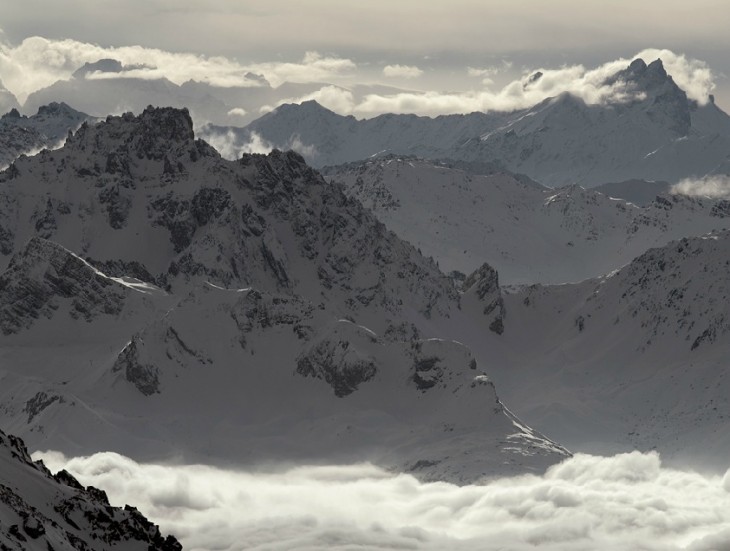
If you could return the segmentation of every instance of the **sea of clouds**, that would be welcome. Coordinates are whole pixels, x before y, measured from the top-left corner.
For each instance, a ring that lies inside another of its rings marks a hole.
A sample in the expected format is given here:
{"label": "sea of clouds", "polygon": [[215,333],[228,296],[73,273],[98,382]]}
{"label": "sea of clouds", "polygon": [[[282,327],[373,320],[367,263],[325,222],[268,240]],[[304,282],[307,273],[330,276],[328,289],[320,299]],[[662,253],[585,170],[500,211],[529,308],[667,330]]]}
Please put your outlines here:
{"label": "sea of clouds", "polygon": [[392,549],[415,550],[670,550],[715,551],[730,550],[730,476],[706,475],[664,467],[658,454],[634,452],[607,457],[578,454],[542,474],[496,479],[482,485],[458,486],[446,483],[424,483],[409,475],[389,473],[370,464],[342,466],[306,466],[277,471],[237,471],[198,465],[176,466],[141,464],[115,453],[99,453],[89,457],[67,458],[56,452],[35,453],[53,470],[66,468],[83,483],[105,489],[114,505],[133,504],[168,533],[178,536],[186,550],[321,550],[373,550]]}

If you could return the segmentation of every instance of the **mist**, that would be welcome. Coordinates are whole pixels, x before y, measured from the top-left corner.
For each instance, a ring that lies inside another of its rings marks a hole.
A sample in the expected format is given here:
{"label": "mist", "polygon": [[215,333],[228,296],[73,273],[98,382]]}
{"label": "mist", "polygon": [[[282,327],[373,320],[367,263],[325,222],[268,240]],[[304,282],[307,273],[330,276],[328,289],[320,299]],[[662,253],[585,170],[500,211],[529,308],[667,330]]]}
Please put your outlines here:
{"label": "mist", "polygon": [[706,197],[714,199],[730,199],[730,176],[724,175],[714,175],[701,178],[688,178],[682,180],[670,188],[670,193],[692,196]]}
{"label": "mist", "polygon": [[458,486],[442,482],[424,483],[409,475],[390,473],[370,464],[339,466],[304,466],[276,472],[254,472],[227,470],[199,465],[173,466],[142,464],[112,452],[99,453],[89,457],[67,458],[56,452],[34,453],[34,459],[41,458],[54,471],[65,467],[83,483],[106,490],[113,505],[132,503],[164,530],[177,536],[187,550],[302,549],[526,550],[538,547],[542,550],[730,550],[730,471],[722,478],[664,467],[658,454],[635,452],[606,457],[578,454],[542,474],[497,479],[483,485]]}

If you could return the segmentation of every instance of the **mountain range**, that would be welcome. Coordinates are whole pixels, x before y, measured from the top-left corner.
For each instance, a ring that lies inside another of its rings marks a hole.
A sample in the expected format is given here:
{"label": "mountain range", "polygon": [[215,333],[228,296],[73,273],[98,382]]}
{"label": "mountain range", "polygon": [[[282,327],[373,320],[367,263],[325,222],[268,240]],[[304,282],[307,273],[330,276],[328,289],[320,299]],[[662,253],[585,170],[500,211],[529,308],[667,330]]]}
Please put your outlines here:
{"label": "mountain range", "polygon": [[550,188],[576,184],[586,187],[634,179],[675,183],[683,178],[698,177],[725,170],[730,143],[730,117],[715,105],[712,97],[703,105],[687,97],[666,72],[660,59],[648,64],[639,58],[611,77],[613,83],[618,81],[627,92],[619,98],[592,105],[567,92],[541,102],[531,108],[508,113],[477,113],[430,118],[411,115],[383,115],[365,121],[338,115],[311,101],[296,105],[283,105],[243,128],[207,127],[203,133],[212,136],[229,135],[241,148],[255,140],[262,140],[274,147],[296,147],[313,166],[337,165],[387,153],[442,159],[495,163],[503,169],[526,175]]}
{"label": "mountain range", "polygon": [[[496,476],[540,472],[576,452],[612,453],[629,449],[658,450],[669,463],[721,470],[730,451],[728,383],[725,371],[730,329],[727,270],[730,265],[730,203],[725,199],[677,194],[679,180],[730,173],[730,118],[713,103],[690,100],[658,61],[636,60],[606,81],[623,94],[594,105],[566,92],[522,111],[429,117],[390,114],[364,120],[337,115],[313,101],[282,105],[245,127],[229,126],[231,108],[251,116],[261,102],[308,94],[310,84],[274,87],[257,75],[245,75],[246,85],[223,90],[208,84],[142,78],[116,60],[100,60],[28,98],[23,108],[38,103],[38,114],[27,117],[0,90],[11,109],[0,121],[0,209],[0,429],[21,436],[32,449],[56,449],[70,456],[112,449],[140,461],[246,466],[370,462],[429,481],[480,482]],[[67,472],[54,475],[30,459],[22,440],[0,431],[0,543],[3,549],[179,549],[132,508],[113,509],[100,490],[81,487]],[[133,115],[141,103],[189,104],[192,110],[151,106]],[[89,116],[55,100],[81,98]],[[195,128],[193,116],[218,123]]]}
{"label": "mountain range", "polygon": [[646,250],[683,237],[702,235],[710,231],[730,227],[730,209],[727,201],[663,193],[644,207],[575,185],[553,190],[508,172],[498,171],[485,175],[418,158],[390,155],[365,161],[324,168],[323,173],[329,180],[342,185],[346,194],[362,202],[390,229],[436,260],[444,272],[472,273],[485,261],[498,270],[501,282],[508,284],[573,282],[602,275],[626,264]]}
{"label": "mountain range", "polygon": [[17,109],[12,109],[0,118],[0,167],[6,167],[21,154],[34,154],[45,148],[51,148],[61,146],[69,131],[75,130],[85,121],[94,121],[94,118],[73,109],[65,103],[58,103],[54,102],[40,107],[35,115],[28,117],[19,113]]}
{"label": "mountain range", "polygon": [[[1,175],[0,328],[2,335],[2,413],[5,426],[33,445],[76,454],[107,448],[141,459],[181,457],[188,461],[259,463],[277,461],[372,461],[432,479],[466,482],[500,473],[539,470],[569,453],[521,422],[498,400],[493,384],[466,345],[439,338],[441,329],[460,320],[460,297],[451,280],[412,247],[387,230],[372,214],[309,168],[298,154],[275,152],[228,161],[195,135],[187,111],[149,108],[139,116],[110,117],[96,125],[85,123],[60,149],[18,159]],[[475,300],[491,302],[491,272],[473,277],[474,288],[487,285]],[[482,323],[499,327],[500,309],[496,308]]]}

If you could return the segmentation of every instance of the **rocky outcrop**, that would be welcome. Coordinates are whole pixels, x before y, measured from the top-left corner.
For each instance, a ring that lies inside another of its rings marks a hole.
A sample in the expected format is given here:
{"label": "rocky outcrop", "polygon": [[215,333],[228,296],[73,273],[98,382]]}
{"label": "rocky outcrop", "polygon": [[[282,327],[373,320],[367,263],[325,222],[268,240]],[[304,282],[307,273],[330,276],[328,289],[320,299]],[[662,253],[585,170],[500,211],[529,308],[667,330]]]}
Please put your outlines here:
{"label": "rocky outcrop", "polygon": [[183,546],[172,536],[163,536],[158,527],[150,522],[136,509],[128,505],[123,508],[111,506],[105,493],[93,487],[84,487],[65,470],[53,476],[41,462],[33,462],[22,440],[0,431],[0,519],[0,547],[5,551],[72,551],[109,551],[120,548],[142,551],[181,551]]}
{"label": "rocky outcrop", "polygon": [[504,328],[505,308],[499,285],[498,272],[486,263],[466,278],[462,286],[465,295],[474,297],[478,302],[482,308],[482,314],[489,319],[488,326],[490,330],[497,334],[502,335]]}
{"label": "rocky outcrop", "polygon": [[120,314],[126,295],[124,288],[93,268],[80,258],[57,244],[40,238],[34,238],[29,241],[24,250],[14,256],[8,268],[0,277],[0,330],[3,334],[8,335],[30,327],[41,317],[50,318],[64,305],[66,313],[70,318],[91,321],[100,314],[115,315]]}
{"label": "rocky outcrop", "polygon": [[126,381],[132,384],[145,396],[150,396],[160,392],[159,369],[154,365],[145,361],[140,358],[139,343],[138,337],[135,337],[129,342],[118,356],[112,368],[112,373],[123,372]]}

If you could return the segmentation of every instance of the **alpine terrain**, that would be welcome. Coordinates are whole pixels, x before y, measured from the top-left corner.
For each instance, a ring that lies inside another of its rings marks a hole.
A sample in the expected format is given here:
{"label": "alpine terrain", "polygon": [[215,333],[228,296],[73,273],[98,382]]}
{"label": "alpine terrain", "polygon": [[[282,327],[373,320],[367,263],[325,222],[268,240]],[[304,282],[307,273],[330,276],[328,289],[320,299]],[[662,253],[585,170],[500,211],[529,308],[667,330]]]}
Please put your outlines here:
{"label": "alpine terrain", "polygon": [[[430,118],[411,115],[384,115],[367,120],[341,116],[310,102],[299,105],[283,105],[241,129],[206,129],[210,133],[232,132],[239,144],[250,143],[255,137],[278,147],[295,145],[313,166],[337,165],[384,153],[476,162],[495,162],[505,169],[526,175],[547,186],[554,187],[576,184],[586,187],[635,179],[675,183],[685,177],[700,177],[724,167],[730,148],[730,117],[719,108],[711,95],[704,105],[690,99],[665,70],[660,59],[649,63],[637,58],[629,66],[613,75],[604,84],[623,92],[600,103],[588,104],[582,99],[567,92],[545,100],[530,108],[509,113],[477,113]],[[536,86],[541,74],[537,73],[523,83],[525,87]]]}
{"label": "alpine terrain", "polygon": [[53,476],[41,462],[33,462],[23,441],[0,431],[0,548],[9,551],[73,551],[83,550],[106,551],[116,550],[133,551],[180,551],[182,547],[173,536],[163,537],[158,528],[132,506],[121,508],[111,506],[105,492],[90,486],[85,488],[71,475],[64,470]]}
{"label": "alpine terrain", "polygon": [[672,240],[730,227],[730,205],[727,201],[662,193],[643,208],[576,185],[553,190],[543,187],[523,177],[502,171],[484,175],[417,158],[390,155],[361,162],[326,168],[322,170],[329,180],[343,185],[346,194],[359,200],[374,212],[386,226],[436,260],[444,272],[457,271],[468,275],[485,261],[498,270],[502,284],[572,282],[602,275],[626,264],[649,248],[666,244]]}
{"label": "alpine terrain", "polygon": [[[139,116],[110,117],[96,125],[84,123],[60,149],[17,159],[0,177],[0,379],[2,426],[26,439],[34,449],[56,449],[72,455],[108,448],[134,457],[248,465],[277,462],[350,462],[367,460],[425,478],[466,482],[497,474],[539,470],[569,455],[566,450],[525,425],[500,402],[488,373],[491,367],[460,342],[442,338],[447,329],[466,322],[457,289],[435,264],[392,233],[369,212],[326,181],[295,152],[245,156],[227,162],[205,142],[194,138],[191,118],[185,110],[148,108]],[[473,300],[489,311],[480,317],[485,331],[500,331],[502,306],[492,270],[480,271],[471,278]]]}
{"label": "alpine terrain", "polygon": [[64,103],[53,102],[40,107],[35,115],[28,117],[20,114],[17,109],[12,109],[0,118],[0,167],[6,167],[21,154],[34,154],[45,148],[51,148],[61,146],[69,131],[75,130],[85,121],[92,121],[92,117],[73,109]]}

